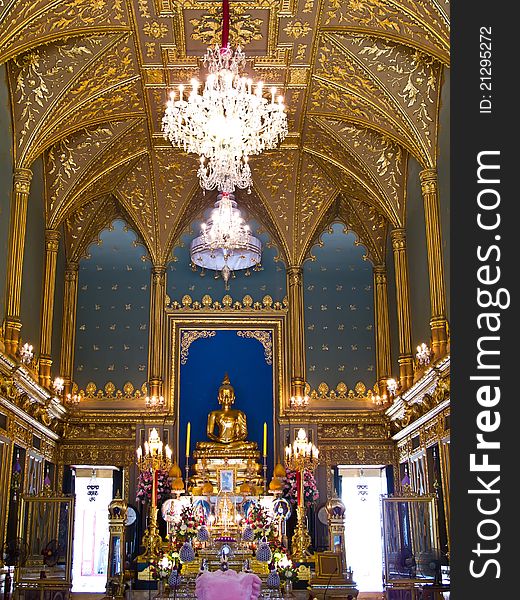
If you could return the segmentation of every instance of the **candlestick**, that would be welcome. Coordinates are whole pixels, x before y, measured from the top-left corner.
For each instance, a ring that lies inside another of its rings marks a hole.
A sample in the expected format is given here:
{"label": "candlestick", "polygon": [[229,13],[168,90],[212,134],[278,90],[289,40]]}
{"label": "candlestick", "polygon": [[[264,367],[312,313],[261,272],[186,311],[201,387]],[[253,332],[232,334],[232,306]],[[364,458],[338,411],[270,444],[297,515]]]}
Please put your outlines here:
{"label": "candlestick", "polygon": [[263,437],[263,456],[266,457],[267,455],[267,424],[268,423],[264,422]]}
{"label": "candlestick", "polygon": [[191,422],[188,422],[187,424],[186,451],[186,457],[188,458],[190,454],[190,442],[191,426]]}

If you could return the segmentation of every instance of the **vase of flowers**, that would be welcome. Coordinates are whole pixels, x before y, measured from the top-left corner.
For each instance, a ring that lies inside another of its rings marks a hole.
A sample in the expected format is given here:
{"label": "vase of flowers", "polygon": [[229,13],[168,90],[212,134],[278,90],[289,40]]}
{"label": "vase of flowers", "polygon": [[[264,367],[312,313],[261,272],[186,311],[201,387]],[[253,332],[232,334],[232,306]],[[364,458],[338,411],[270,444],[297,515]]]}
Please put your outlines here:
{"label": "vase of flowers", "polygon": [[261,505],[254,505],[251,509],[246,519],[246,524],[252,529],[253,535],[253,540],[257,541],[263,539],[269,540],[274,537],[275,533],[274,527],[272,519],[266,511]]}
{"label": "vase of flowers", "polygon": [[296,569],[293,564],[292,561],[285,556],[277,562],[277,570],[280,577],[281,582],[283,582],[285,592],[288,593],[292,592],[294,582],[298,580],[298,577]]}
{"label": "vase of flowers", "polygon": [[171,534],[171,541],[176,547],[178,549],[183,546],[186,542],[191,542],[197,535],[199,527],[202,523],[202,520],[200,516],[194,509],[192,505],[187,505],[182,508],[178,519],[172,523]]}
{"label": "vase of flowers", "polygon": [[[145,471],[140,471],[137,484],[137,488],[136,501],[143,504],[151,503],[152,490],[153,484],[153,473],[149,470],[143,470]],[[171,495],[171,486],[167,470],[157,470],[157,502],[161,502]]]}
{"label": "vase of flowers", "polygon": [[[313,471],[305,468],[303,476],[304,478],[303,484],[304,492],[304,506],[307,508],[315,504],[319,498],[319,493]],[[286,474],[283,492],[283,496],[293,504],[297,504],[297,480],[296,471],[290,469],[286,469]]]}

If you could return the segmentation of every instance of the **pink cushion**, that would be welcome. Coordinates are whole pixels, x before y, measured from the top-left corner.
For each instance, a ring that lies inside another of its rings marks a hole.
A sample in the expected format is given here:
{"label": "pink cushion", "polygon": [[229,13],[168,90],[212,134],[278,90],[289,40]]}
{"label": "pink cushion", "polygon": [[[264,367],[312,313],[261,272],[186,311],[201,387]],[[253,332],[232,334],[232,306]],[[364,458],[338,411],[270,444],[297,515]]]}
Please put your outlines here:
{"label": "pink cushion", "polygon": [[197,578],[196,585],[196,596],[198,600],[258,600],[261,590],[261,580],[257,575],[250,573],[238,573],[231,569],[226,571],[204,572]]}

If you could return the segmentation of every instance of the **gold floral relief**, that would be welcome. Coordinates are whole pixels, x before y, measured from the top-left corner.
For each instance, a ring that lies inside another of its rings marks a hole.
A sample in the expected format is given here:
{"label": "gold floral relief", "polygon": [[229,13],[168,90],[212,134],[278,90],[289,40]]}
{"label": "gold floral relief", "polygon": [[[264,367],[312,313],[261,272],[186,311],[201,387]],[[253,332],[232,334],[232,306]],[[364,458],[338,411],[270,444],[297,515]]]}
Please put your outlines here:
{"label": "gold floral relief", "polygon": [[387,222],[381,213],[372,205],[364,201],[360,201],[351,197],[343,199],[339,206],[339,211],[338,215],[347,226],[358,235],[360,240],[367,249],[368,256],[374,264],[384,264],[386,252],[386,240]]}
{"label": "gold floral relief", "polygon": [[287,23],[283,30],[288,36],[297,39],[308,36],[308,34],[313,30],[309,22],[297,19]]}
{"label": "gold floral relief", "polygon": [[256,340],[261,343],[264,349],[264,357],[267,365],[272,365],[273,353],[273,345],[272,336],[271,332],[267,331],[251,330],[241,330],[236,332],[237,336],[244,338],[252,339]]}
{"label": "gold floral relief", "polygon": [[442,68],[440,64],[425,54],[401,45],[381,40],[376,37],[337,35],[344,45],[348,47],[374,76],[378,78],[393,99],[399,102],[401,111],[408,117],[408,122],[414,133],[420,135],[426,143],[430,153],[435,142],[436,130],[436,117],[438,109],[438,95]]}
{"label": "gold floral relief", "polygon": [[[61,165],[62,156],[66,159],[67,153],[58,153],[57,148],[47,154],[47,169],[53,172],[51,176],[46,178],[49,222],[54,221],[59,213],[78,193],[88,190],[90,182],[97,181],[96,186],[99,186],[98,176],[113,162],[117,164],[123,156],[133,153],[145,134],[144,125],[133,122],[122,122],[100,127],[92,130],[89,137],[89,129],[70,138],[71,161],[83,168],[68,179]],[[80,146],[79,150],[74,149],[76,144]],[[53,177],[57,178],[53,187]]]}
{"label": "gold floral relief", "polygon": [[71,260],[78,260],[86,255],[89,245],[97,240],[101,231],[110,225],[114,219],[120,216],[120,210],[115,200],[110,194],[85,204],[81,208],[66,219],[65,229],[70,251]]}
{"label": "gold floral relief", "polygon": [[103,91],[136,76],[136,63],[131,46],[131,42],[128,38],[124,38],[108,49],[83,72],[80,79],[74,84],[59,107],[58,114],[64,112],[68,109],[68,105],[83,102],[87,99],[96,95]]}
{"label": "gold floral relief", "polygon": [[297,238],[299,245],[299,250],[303,247],[308,237],[313,234],[316,224],[320,221],[324,208],[328,207],[332,198],[336,196],[338,190],[334,184],[323,170],[313,159],[309,154],[303,153],[301,168],[304,174],[301,178],[299,187],[295,214],[296,218],[296,226]]}
{"label": "gold floral relief", "polygon": [[208,338],[213,337],[217,334],[215,330],[191,330],[187,331],[181,331],[180,350],[180,361],[182,365],[188,364],[187,363],[189,355],[189,349],[192,343],[197,340],[203,338]]}
{"label": "gold floral relief", "polygon": [[161,39],[165,38],[168,33],[168,27],[165,23],[161,23],[156,21],[151,22],[147,21],[143,27],[143,32],[145,35],[154,39]]}
{"label": "gold floral relief", "polygon": [[[339,26],[350,27],[355,26],[378,31],[393,36],[399,36],[416,44],[428,47],[432,51],[447,64],[449,63],[449,29],[443,19],[439,19],[439,14],[434,11],[430,2],[419,3],[402,0],[398,3],[392,3],[382,0],[351,0],[347,2],[340,0],[326,0],[323,13],[322,24],[328,27]],[[398,5],[403,3],[403,8]]]}
{"label": "gold floral relief", "polygon": [[331,119],[325,121],[341,140],[343,144],[347,145],[373,173],[379,184],[384,186],[387,197],[393,202],[396,212],[403,218],[405,190],[405,180],[406,160],[405,151],[396,143],[372,130]]}
{"label": "gold floral relief", "polygon": [[124,179],[118,183],[117,196],[134,219],[136,223],[141,225],[141,230],[145,232],[149,243],[155,248],[157,238],[156,234],[155,215],[155,201],[151,184],[150,183],[152,179],[149,156],[145,155],[130,171]]}
{"label": "gold floral relief", "polygon": [[53,213],[57,201],[72,185],[78,172],[94,159],[113,138],[118,133],[124,128],[124,123],[114,123],[81,130],[51,146],[46,154],[46,178],[48,205],[48,212]]}
{"label": "gold floral relief", "polygon": [[[230,8],[230,16],[229,39],[231,45],[246,45],[252,41],[262,39],[262,28],[264,21],[262,18],[254,18],[249,10],[242,6],[231,3]],[[199,18],[193,18],[189,22],[193,27],[191,34],[191,38],[195,40],[200,40],[205,45],[211,46],[220,43],[222,32],[222,9],[220,4],[212,4],[206,13]]]}
{"label": "gold floral relief", "polygon": [[10,64],[9,74],[11,79],[14,99],[15,123],[15,133],[17,141],[17,147],[21,148],[26,142],[30,134],[38,125],[59,89],[67,86],[81,68],[106,46],[106,40],[100,37],[94,37],[80,42],[76,40],[58,43],[54,45],[33,50],[15,58]]}
{"label": "gold floral relief", "polygon": [[8,8],[9,12],[4,18],[0,18],[0,63],[17,54],[16,46],[26,48],[32,41],[34,46],[40,44],[41,40],[54,36],[57,40],[64,35],[80,35],[90,28],[95,32],[96,27],[102,27],[105,31],[112,26],[116,29],[127,29],[129,23],[124,0],[69,0],[55,1],[51,3],[47,0],[34,1],[30,0],[22,0]]}

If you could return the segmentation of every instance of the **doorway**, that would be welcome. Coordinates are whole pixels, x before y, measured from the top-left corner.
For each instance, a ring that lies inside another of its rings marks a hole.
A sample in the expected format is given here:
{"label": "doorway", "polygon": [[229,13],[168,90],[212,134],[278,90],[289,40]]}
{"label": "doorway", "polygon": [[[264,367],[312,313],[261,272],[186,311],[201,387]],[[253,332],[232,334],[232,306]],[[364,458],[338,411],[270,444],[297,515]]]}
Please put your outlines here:
{"label": "doorway", "polygon": [[105,592],[107,577],[108,549],[109,536],[108,517],[108,506],[113,498],[113,479],[114,467],[81,466],[75,468],[75,478],[74,487],[76,499],[74,525],[72,588],[72,592],[85,592],[94,593]]}
{"label": "doorway", "polygon": [[380,496],[387,493],[387,484],[385,468],[381,466],[344,466],[339,468],[339,473],[341,477],[341,498],[346,507],[345,542],[347,562],[353,571],[353,578],[360,592],[379,592],[383,590],[383,551],[381,509],[381,503]]}

